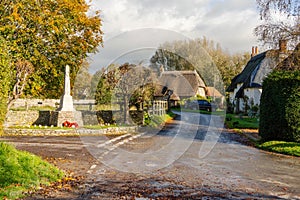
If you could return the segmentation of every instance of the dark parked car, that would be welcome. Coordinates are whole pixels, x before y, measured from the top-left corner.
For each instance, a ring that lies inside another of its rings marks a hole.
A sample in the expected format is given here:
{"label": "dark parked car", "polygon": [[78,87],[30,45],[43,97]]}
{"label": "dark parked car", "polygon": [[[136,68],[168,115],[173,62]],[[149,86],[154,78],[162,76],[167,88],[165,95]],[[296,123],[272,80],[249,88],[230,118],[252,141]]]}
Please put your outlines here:
{"label": "dark parked car", "polygon": [[205,100],[196,100],[194,101],[190,101],[186,102],[185,107],[186,108],[196,110],[205,110],[211,112],[211,111],[215,111],[217,108],[216,104],[210,103],[209,101]]}

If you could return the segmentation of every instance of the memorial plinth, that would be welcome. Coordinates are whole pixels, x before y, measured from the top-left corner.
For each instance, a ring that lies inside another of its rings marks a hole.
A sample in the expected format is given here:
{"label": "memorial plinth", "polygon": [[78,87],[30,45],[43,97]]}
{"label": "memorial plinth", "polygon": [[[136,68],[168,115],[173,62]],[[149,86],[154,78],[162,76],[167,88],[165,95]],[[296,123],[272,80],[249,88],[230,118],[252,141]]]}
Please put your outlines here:
{"label": "memorial plinth", "polygon": [[62,126],[62,124],[66,121],[73,122],[77,122],[78,125],[81,126],[83,125],[82,119],[81,112],[75,110],[73,106],[73,99],[71,95],[70,94],[70,70],[68,65],[67,64],[65,69],[64,88],[64,93],[62,96],[61,95],[59,108],[51,114],[50,124],[56,126]]}

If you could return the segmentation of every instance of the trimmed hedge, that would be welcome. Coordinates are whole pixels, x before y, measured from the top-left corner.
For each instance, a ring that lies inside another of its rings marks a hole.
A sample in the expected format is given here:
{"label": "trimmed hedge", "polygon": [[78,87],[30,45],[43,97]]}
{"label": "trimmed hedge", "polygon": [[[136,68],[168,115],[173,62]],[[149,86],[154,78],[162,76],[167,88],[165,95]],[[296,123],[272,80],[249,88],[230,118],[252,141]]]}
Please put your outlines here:
{"label": "trimmed hedge", "polygon": [[11,76],[11,66],[10,59],[7,48],[5,44],[5,40],[1,37],[0,38],[0,85],[0,135],[2,134],[3,128],[3,124],[5,119],[7,108],[7,103],[8,93],[10,88]]}
{"label": "trimmed hedge", "polygon": [[275,70],[263,81],[263,92],[261,97],[260,112],[260,126],[259,133],[264,141],[276,140],[300,142],[300,70],[292,71]]}

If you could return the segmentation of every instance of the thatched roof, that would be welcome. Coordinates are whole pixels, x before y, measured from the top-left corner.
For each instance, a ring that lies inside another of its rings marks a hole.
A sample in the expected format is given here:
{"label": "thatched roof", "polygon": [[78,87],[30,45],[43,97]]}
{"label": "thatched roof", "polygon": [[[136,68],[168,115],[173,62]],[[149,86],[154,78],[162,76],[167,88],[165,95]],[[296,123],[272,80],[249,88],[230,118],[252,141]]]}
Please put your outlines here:
{"label": "thatched roof", "polygon": [[212,87],[206,87],[206,95],[212,97],[222,97],[225,96],[221,94],[216,88]]}
{"label": "thatched roof", "polygon": [[232,79],[231,83],[227,89],[228,92],[233,92],[235,88],[236,88],[239,83],[246,83],[247,85],[251,84],[249,83],[251,75],[257,67],[262,61],[265,57],[266,56],[266,52],[263,53],[259,54],[251,58],[250,60],[244,68],[243,71]]}
{"label": "thatched roof", "polygon": [[296,70],[300,70],[300,42],[296,47],[294,51],[284,60],[280,63],[278,65],[276,68],[278,70],[292,71]]}
{"label": "thatched roof", "polygon": [[[178,97],[191,97],[196,95],[199,88],[199,87],[206,88],[205,84],[203,80],[196,71],[164,71],[159,78],[159,85],[164,86],[171,90],[173,90],[174,94]],[[156,94],[156,96],[158,95],[160,94]]]}
{"label": "thatched roof", "polygon": [[242,72],[232,79],[231,85],[227,88],[226,92],[233,92],[235,88],[237,88],[237,84],[242,84],[242,86],[239,90],[236,95],[237,99],[243,96],[243,92],[245,88],[260,88],[262,87],[262,83],[264,79],[275,67],[278,63],[278,51],[274,50],[271,50],[264,52],[252,57],[246,65]]}
{"label": "thatched roof", "polygon": [[[155,84],[155,88],[154,95],[156,97],[166,98],[166,94],[163,94],[163,88],[166,87],[160,84]],[[176,101],[180,100],[180,98],[176,95],[178,94],[173,93],[170,97],[170,99]]]}

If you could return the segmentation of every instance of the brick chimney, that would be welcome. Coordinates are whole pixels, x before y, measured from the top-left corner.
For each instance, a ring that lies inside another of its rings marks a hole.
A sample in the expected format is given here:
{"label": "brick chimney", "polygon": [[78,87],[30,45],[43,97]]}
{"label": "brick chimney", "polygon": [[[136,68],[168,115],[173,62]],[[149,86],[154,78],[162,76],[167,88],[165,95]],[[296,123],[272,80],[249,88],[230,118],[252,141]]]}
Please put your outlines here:
{"label": "brick chimney", "polygon": [[287,40],[281,39],[283,40],[279,40],[279,60],[280,62],[284,60],[288,55],[287,46]]}
{"label": "brick chimney", "polygon": [[255,55],[259,54],[258,53],[258,48],[259,47],[255,46]]}
{"label": "brick chimney", "polygon": [[251,57],[253,57],[257,55],[258,53],[258,47],[256,46],[252,46],[252,50]]}

